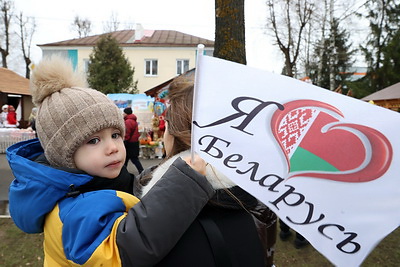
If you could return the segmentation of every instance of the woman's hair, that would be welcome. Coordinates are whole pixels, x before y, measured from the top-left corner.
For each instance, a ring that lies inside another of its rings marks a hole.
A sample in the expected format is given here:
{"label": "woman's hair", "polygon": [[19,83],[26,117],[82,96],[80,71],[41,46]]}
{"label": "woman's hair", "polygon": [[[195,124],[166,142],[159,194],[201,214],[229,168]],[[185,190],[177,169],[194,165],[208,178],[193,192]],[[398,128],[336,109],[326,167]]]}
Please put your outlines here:
{"label": "woman's hair", "polygon": [[192,112],[192,106],[194,86],[193,80],[187,77],[182,76],[177,78],[170,84],[168,96],[170,105],[167,110],[166,115],[166,120],[168,123],[168,133],[174,137],[174,143],[169,156],[171,157],[190,148],[191,144],[191,134]]}
{"label": "woman's hair", "polygon": [[[168,123],[167,126],[169,134],[174,137],[174,142],[168,157],[169,158],[183,151],[190,149],[191,145],[192,108],[193,104],[194,82],[190,77],[180,76],[173,80],[173,81],[170,85],[168,95],[170,105],[167,110],[165,119]],[[227,188],[222,189],[246,210],[243,203]],[[218,201],[210,200],[211,203],[219,203]],[[215,177],[219,178],[212,167]]]}

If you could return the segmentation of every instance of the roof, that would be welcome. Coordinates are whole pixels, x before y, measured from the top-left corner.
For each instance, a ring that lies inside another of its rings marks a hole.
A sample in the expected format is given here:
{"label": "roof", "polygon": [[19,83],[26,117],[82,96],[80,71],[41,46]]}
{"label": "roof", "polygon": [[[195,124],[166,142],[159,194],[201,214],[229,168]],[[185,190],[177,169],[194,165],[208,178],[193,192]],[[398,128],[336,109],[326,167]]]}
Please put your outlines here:
{"label": "roof", "polygon": [[178,77],[179,77],[183,76],[194,81],[195,72],[195,68],[193,68],[178,76],[173,78],[172,78],[150,89],[144,92],[147,96],[155,97],[162,91],[169,88],[169,86],[172,82],[172,81]]}
{"label": "roof", "polygon": [[6,93],[24,95],[31,95],[29,91],[29,79],[25,78],[10,70],[5,68],[0,68],[0,92],[2,93]]}
{"label": "roof", "polygon": [[172,47],[184,47],[191,46],[195,47],[199,44],[203,44],[206,46],[214,46],[214,41],[179,32],[170,30],[144,30],[141,34],[142,36],[140,40],[135,40],[135,30],[123,30],[80,38],[38,45],[39,47],[54,46],[95,46],[100,37],[109,34],[116,39],[120,46],[125,47],[163,47],[167,46]]}
{"label": "roof", "polygon": [[379,100],[398,99],[400,99],[400,82],[395,84],[378,91],[365,97],[360,100],[364,100],[367,101],[374,100],[372,101]]}
{"label": "roof", "polygon": [[156,97],[159,92],[163,90],[168,88],[170,84],[175,78],[172,78],[168,80],[148,90],[144,92],[147,96]]}

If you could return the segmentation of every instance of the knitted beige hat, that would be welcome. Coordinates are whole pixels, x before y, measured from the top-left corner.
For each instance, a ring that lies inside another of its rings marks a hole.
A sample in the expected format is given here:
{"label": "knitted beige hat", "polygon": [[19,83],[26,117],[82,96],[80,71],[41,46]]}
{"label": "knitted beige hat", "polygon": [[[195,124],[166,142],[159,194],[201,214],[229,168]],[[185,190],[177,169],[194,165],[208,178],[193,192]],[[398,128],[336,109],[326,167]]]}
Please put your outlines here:
{"label": "knitted beige hat", "polygon": [[75,152],[90,135],[103,129],[113,127],[119,129],[124,136],[125,131],[125,127],[122,113],[114,103],[104,94],[94,89],[86,88],[86,83],[84,78],[73,71],[70,61],[56,56],[41,61],[35,68],[32,74],[30,88],[34,105],[38,105],[38,110],[36,120],[36,128],[38,137],[43,148],[47,159],[51,165],[61,167],[76,168],[73,158]]}

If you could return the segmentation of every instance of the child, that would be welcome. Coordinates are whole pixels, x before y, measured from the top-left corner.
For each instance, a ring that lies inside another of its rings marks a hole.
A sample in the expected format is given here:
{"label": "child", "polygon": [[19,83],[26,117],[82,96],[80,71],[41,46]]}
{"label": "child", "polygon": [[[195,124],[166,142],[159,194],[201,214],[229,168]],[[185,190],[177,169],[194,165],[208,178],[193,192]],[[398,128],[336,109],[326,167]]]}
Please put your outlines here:
{"label": "child", "polygon": [[[39,140],[35,139],[15,144],[7,149],[7,157],[15,178],[10,187],[9,195],[10,213],[17,226],[27,233],[35,233],[44,232],[44,266],[153,266],[169,252],[214,193],[213,189],[201,173],[205,173],[205,162],[198,157],[193,164],[189,158],[176,160],[165,174],[168,178],[162,180],[141,200],[131,195],[133,182],[132,177],[124,167],[125,151],[123,142],[125,131],[122,113],[111,100],[98,91],[86,87],[80,76],[73,72],[71,64],[67,61],[53,56],[36,66],[31,79],[31,90],[34,103],[38,108],[36,120],[36,128]],[[165,205],[174,208],[166,210]]]}

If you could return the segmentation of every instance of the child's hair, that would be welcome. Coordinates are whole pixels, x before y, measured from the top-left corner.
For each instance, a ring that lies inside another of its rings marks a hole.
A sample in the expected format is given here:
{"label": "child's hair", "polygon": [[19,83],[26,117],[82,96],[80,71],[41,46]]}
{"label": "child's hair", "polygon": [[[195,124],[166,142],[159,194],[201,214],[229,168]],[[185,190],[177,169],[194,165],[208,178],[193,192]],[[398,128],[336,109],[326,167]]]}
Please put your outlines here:
{"label": "child's hair", "polygon": [[36,129],[38,137],[43,148],[47,159],[51,165],[61,167],[76,168],[73,158],[73,154],[83,143],[88,137],[97,132],[107,128],[115,128],[120,130],[122,137],[125,133],[125,128],[122,113],[110,98],[98,91],[93,89],[82,87],[87,87],[86,82],[82,75],[74,72],[71,62],[67,59],[58,56],[54,56],[43,60],[35,67],[32,74],[30,88],[32,96],[33,102],[38,108],[36,119]]}
{"label": "child's hair", "polygon": [[194,87],[193,80],[184,76],[180,76],[171,83],[169,87],[169,92],[168,96],[170,105],[167,110],[165,119],[168,123],[168,133],[174,137],[174,143],[169,155],[170,157],[175,155],[190,148],[191,144],[191,134],[192,112],[192,105]]}

